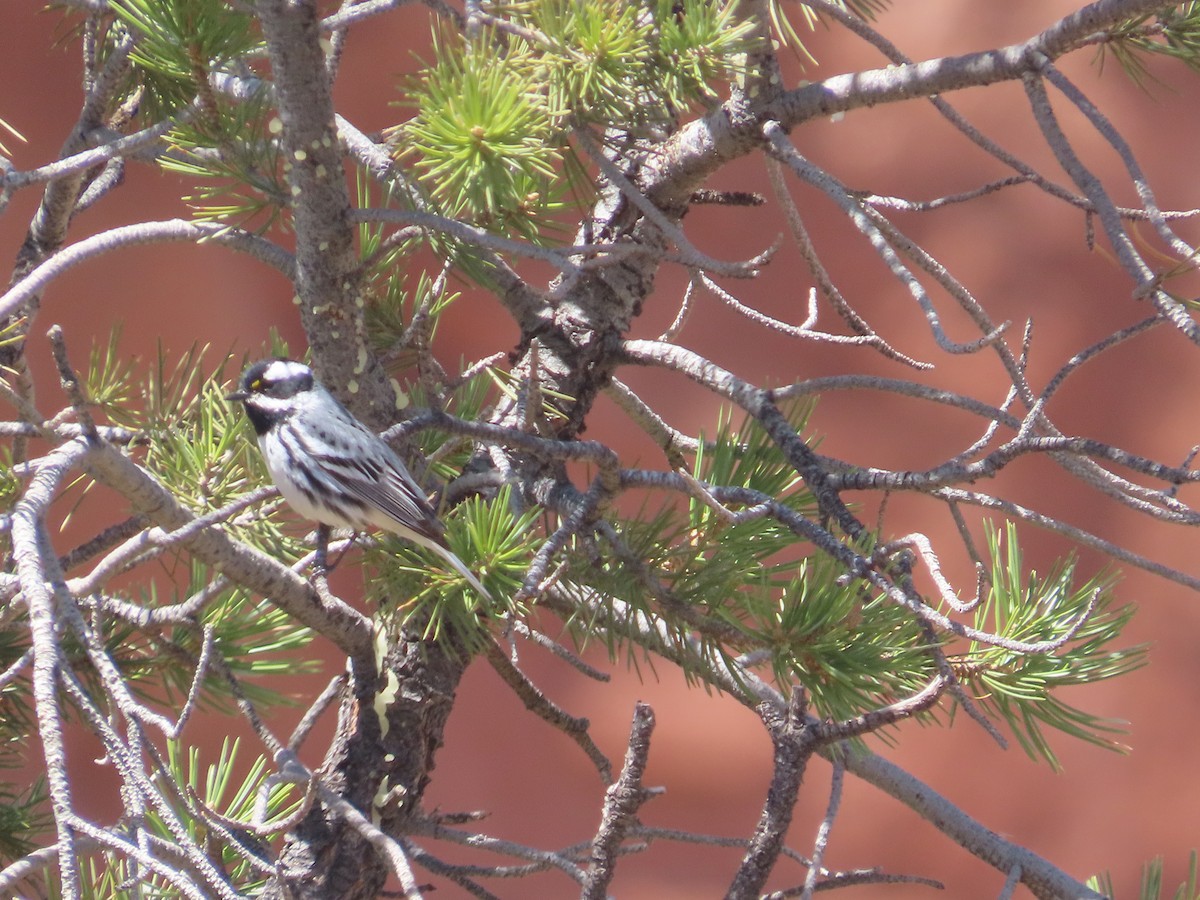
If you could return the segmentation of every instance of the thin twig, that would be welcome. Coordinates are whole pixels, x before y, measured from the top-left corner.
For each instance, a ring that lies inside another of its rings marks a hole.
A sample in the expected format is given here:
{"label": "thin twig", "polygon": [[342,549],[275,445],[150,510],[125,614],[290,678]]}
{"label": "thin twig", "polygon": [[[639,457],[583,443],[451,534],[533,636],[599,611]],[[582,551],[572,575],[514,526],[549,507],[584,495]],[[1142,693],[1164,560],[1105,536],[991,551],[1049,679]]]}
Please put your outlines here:
{"label": "thin twig", "polygon": [[618,780],[607,789],[600,825],[592,844],[590,861],[581,893],[582,900],[603,900],[614,875],[617,852],[631,823],[642,805],[657,792],[642,786],[642,779],[646,768],[655,718],[649,705],[639,702],[635,707],[625,760]]}
{"label": "thin twig", "polygon": [[817,886],[822,867],[822,863],[834,822],[840,806],[844,773],[844,765],[839,757],[835,756],[832,766],[830,796],[826,811],[818,830],[809,867],[804,882],[800,900],[811,900],[813,893]]}
{"label": "thin twig", "polygon": [[612,784],[612,766],[588,734],[589,723],[588,719],[571,716],[554,703],[516,667],[494,641],[488,640],[483,645],[483,652],[489,663],[506,684],[516,693],[526,708],[567,736],[581,748],[596,768],[605,784]]}

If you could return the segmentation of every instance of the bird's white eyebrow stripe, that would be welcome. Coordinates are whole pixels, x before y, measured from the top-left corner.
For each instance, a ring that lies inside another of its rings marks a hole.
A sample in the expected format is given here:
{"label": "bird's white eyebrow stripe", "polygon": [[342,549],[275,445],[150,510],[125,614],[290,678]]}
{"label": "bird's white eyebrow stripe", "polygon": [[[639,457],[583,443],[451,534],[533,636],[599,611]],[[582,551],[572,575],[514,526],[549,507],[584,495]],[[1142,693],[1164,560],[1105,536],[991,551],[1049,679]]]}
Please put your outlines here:
{"label": "bird's white eyebrow stripe", "polygon": [[310,372],[309,366],[290,360],[274,360],[263,370],[263,377],[269,381],[280,381]]}

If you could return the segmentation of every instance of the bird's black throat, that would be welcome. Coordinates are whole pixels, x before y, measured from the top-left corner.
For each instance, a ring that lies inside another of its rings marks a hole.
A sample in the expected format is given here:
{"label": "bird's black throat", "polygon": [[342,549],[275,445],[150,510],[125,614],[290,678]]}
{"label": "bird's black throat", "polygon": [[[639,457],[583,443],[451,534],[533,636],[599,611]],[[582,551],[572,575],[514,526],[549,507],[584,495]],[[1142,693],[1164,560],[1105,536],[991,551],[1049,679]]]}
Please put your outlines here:
{"label": "bird's black throat", "polygon": [[261,436],[268,432],[276,422],[282,418],[279,414],[268,412],[258,407],[251,402],[245,402],[244,406],[248,417],[257,435]]}

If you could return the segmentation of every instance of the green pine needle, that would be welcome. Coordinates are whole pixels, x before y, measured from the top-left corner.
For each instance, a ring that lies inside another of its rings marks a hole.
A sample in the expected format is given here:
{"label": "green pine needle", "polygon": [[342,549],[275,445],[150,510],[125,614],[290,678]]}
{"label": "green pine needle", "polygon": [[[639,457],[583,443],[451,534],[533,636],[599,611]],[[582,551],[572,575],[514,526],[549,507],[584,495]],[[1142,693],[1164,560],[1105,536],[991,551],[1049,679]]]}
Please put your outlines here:
{"label": "green pine needle", "polygon": [[1014,524],[1007,523],[1003,538],[989,525],[988,540],[992,561],[990,590],[976,611],[975,626],[1015,641],[1030,642],[1054,641],[1071,631],[1093,602],[1095,609],[1064,646],[1048,653],[1031,654],[975,643],[955,662],[960,676],[983,710],[998,716],[1009,725],[1024,750],[1034,759],[1042,759],[1056,769],[1059,764],[1046,733],[1047,727],[1108,749],[1124,750],[1117,738],[1125,723],[1097,717],[1069,704],[1059,694],[1060,689],[1118,677],[1145,665],[1147,646],[1113,647],[1135,612],[1133,605],[1115,606],[1112,576],[1103,574],[1078,582],[1074,557],[1058,562],[1044,578],[1025,567]]}
{"label": "green pine needle", "polygon": [[[1138,900],[1166,900],[1163,893],[1164,883],[1164,860],[1160,856],[1144,864]],[[1187,879],[1169,895],[1172,900],[1200,900],[1200,859],[1195,849],[1189,852]],[[1086,886],[1102,893],[1107,897],[1116,897],[1115,887],[1111,876],[1107,871],[1089,879]]]}
{"label": "green pine needle", "polygon": [[245,57],[263,45],[252,16],[224,0],[110,0],[109,7],[124,27],[138,37],[131,55],[137,77],[146,90],[146,112],[154,120],[174,114],[191,102],[196,95],[211,95],[207,82],[209,74]]}
{"label": "green pine needle", "polygon": [[467,218],[481,226],[536,237],[559,165],[552,114],[530,59],[516,47],[499,66],[492,34],[471,43],[434,35],[435,62],[409,84],[409,100],[417,109],[417,114],[403,126],[400,136],[401,156],[412,156],[431,197],[447,215]]}
{"label": "green pine needle", "polygon": [[445,516],[447,542],[452,550],[491,592],[494,604],[476,594],[461,575],[433,553],[401,539],[386,535],[367,555],[366,564],[373,575],[368,580],[368,594],[374,601],[386,606],[379,613],[403,627],[420,627],[423,639],[437,639],[449,630],[471,652],[484,637],[483,629],[488,621],[528,615],[529,609],[513,600],[535,548],[533,527],[540,513],[536,509],[520,514],[513,512],[510,490],[506,485],[491,502],[472,497]]}
{"label": "green pine needle", "polygon": [[279,143],[271,128],[277,121],[269,93],[264,90],[246,100],[234,100],[221,96],[213,97],[208,115],[196,115],[178,124],[169,136],[173,152],[159,157],[160,167],[185,177],[194,183],[193,193],[184,197],[198,220],[224,222],[261,234],[278,220],[289,206],[290,196],[286,183],[287,163],[281,158]]}
{"label": "green pine needle", "polygon": [[1151,76],[1149,65],[1153,57],[1162,56],[1177,60],[1194,70],[1200,70],[1200,1],[1166,6],[1155,13],[1135,17],[1106,32],[1106,40],[1098,43],[1097,61],[1101,69],[1110,56],[1135,83],[1145,88]]}

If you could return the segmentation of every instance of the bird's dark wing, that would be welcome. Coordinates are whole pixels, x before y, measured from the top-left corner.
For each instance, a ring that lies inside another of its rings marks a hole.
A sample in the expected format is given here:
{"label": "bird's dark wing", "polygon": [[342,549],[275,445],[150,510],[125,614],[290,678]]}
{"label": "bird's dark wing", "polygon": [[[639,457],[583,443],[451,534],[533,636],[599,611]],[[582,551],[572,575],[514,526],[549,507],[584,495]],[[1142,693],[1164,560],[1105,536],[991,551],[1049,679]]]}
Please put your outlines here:
{"label": "bird's dark wing", "polygon": [[371,460],[358,466],[361,477],[348,477],[344,486],[350,492],[397,522],[400,526],[439,543],[443,541],[444,527],[423,493],[398,458],[386,459]]}
{"label": "bird's dark wing", "polygon": [[382,513],[402,528],[439,543],[443,542],[444,527],[423,493],[397,455],[378,438],[371,434],[375,442],[371,447],[373,452],[333,457],[323,460],[329,474],[346,493]]}
{"label": "bird's dark wing", "polygon": [[[376,510],[399,527],[388,530],[401,532],[408,531],[439,544],[443,543],[444,527],[419,486],[408,472],[402,460],[384,441],[330,397],[333,406],[331,427],[321,430],[307,451],[318,458],[325,475],[347,495],[359,501],[364,508]],[[376,521],[377,526],[387,528],[386,522]]]}

